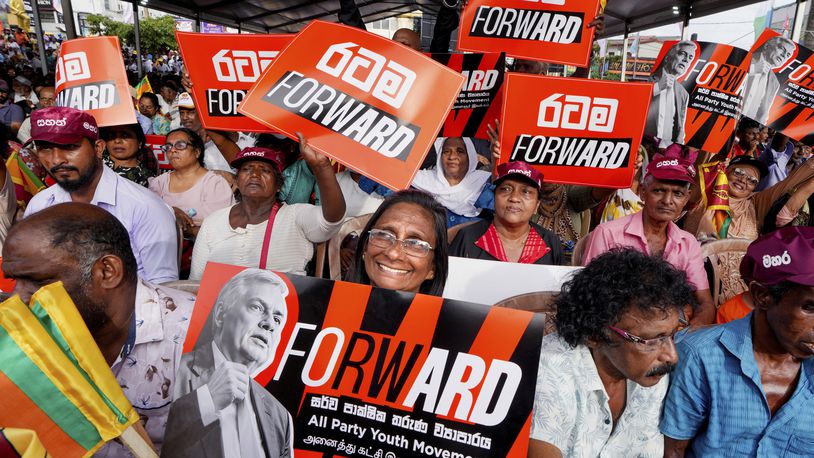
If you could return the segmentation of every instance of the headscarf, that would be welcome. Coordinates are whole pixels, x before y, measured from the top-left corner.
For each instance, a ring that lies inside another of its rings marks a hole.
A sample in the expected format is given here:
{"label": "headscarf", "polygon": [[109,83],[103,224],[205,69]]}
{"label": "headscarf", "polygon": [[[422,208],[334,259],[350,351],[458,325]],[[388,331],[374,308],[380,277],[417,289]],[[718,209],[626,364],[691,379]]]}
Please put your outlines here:
{"label": "headscarf", "polygon": [[473,142],[464,136],[463,140],[469,160],[467,173],[461,182],[455,186],[450,185],[445,176],[442,165],[442,148],[447,137],[439,137],[434,144],[437,154],[436,165],[434,169],[418,171],[412,183],[413,187],[431,194],[435,197],[437,201],[450,211],[456,214],[467,217],[474,217],[480,214],[481,209],[477,209],[474,205],[491,176],[491,172],[476,170],[478,163],[476,151]]}

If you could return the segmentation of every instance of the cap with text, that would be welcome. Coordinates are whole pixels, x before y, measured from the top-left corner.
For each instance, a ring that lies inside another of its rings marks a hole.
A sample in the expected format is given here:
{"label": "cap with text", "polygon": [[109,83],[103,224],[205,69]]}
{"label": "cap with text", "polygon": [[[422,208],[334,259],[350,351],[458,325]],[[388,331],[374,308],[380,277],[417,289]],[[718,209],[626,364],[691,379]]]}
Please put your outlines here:
{"label": "cap with text", "polygon": [[692,163],[682,158],[670,157],[666,157],[660,154],[655,156],[652,161],[648,164],[646,171],[646,175],[651,175],[658,180],[673,181],[679,181],[691,183],[695,182],[696,172]]}
{"label": "cap with text", "polygon": [[531,182],[539,189],[541,189],[543,181],[544,175],[526,162],[520,161],[515,161],[502,164],[498,166],[496,171],[497,175],[493,183],[498,184],[506,178],[515,177],[522,177]]}
{"label": "cap with text", "polygon": [[814,227],[802,226],[794,226],[780,229],[765,235],[752,242],[740,264],[740,272],[743,279],[747,284],[753,281],[766,285],[772,285],[787,281],[808,286],[814,286],[814,265],[811,261],[814,257]]}
{"label": "cap with text", "polygon": [[177,105],[179,108],[190,109],[195,109],[195,103],[190,93],[186,92],[183,92],[178,95]]}
{"label": "cap with text", "polygon": [[31,138],[26,142],[26,146],[35,141],[43,141],[62,145],[79,143],[83,137],[95,142],[99,137],[99,130],[95,118],[91,115],[83,111],[67,107],[50,107],[31,111]]}
{"label": "cap with text", "polygon": [[275,149],[256,147],[251,147],[249,148],[245,148],[239,152],[236,156],[230,163],[233,168],[237,168],[244,163],[251,160],[258,160],[268,162],[276,166],[279,172],[282,173],[285,162],[285,156],[283,152]]}

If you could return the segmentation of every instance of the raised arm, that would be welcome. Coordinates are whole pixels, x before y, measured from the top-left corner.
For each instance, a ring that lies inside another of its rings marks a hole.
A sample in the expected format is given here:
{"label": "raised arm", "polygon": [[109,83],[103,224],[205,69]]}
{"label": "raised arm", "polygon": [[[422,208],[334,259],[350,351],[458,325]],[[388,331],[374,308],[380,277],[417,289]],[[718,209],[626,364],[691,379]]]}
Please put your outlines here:
{"label": "raised arm", "polygon": [[336,179],[336,176],[329,158],[326,156],[317,152],[308,145],[308,141],[301,133],[297,133],[300,144],[300,151],[304,159],[309,166],[316,180],[320,195],[323,216],[325,220],[331,223],[338,222],[344,217],[346,209],[345,201],[340,187]]}

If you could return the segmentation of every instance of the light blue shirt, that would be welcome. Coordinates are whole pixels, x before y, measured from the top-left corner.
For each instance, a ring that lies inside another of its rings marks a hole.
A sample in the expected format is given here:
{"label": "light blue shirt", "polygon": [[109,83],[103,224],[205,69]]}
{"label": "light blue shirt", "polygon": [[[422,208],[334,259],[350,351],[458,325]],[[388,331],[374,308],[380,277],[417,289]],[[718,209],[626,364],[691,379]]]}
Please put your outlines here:
{"label": "light blue shirt", "polygon": [[[177,232],[174,214],[166,204],[149,190],[121,177],[106,166],[102,166],[103,170],[102,176],[96,188],[91,204],[99,206],[114,215],[123,225],[129,234],[131,246],[137,262],[139,277],[153,283],[162,283],[178,279],[178,263]],[[32,198],[25,211],[26,217],[41,210],[60,203],[72,202],[71,195],[59,185],[53,185],[41,191]]]}
{"label": "light blue shirt", "polygon": [[719,326],[705,328],[690,334],[677,345],[680,359],[677,368],[671,376],[671,383],[665,402],[660,428],[664,435],[679,440],[692,440],[685,456],[722,457],[801,457],[814,455],[814,358],[807,359],[802,363],[798,382],[790,399],[772,416],[763,388],[758,367],[754,356],[750,313],[747,317]]}

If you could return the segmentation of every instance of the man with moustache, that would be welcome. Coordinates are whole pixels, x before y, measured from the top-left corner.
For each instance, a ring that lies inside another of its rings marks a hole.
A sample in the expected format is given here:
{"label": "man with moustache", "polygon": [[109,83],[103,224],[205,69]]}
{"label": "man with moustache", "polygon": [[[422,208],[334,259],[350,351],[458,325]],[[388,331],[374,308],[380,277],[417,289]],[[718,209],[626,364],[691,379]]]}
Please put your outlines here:
{"label": "man with moustache", "polygon": [[661,146],[665,147],[672,143],[684,144],[684,126],[689,98],[689,94],[678,80],[688,71],[696,55],[696,44],[691,41],[682,41],[677,43],[668,51],[659,67],[649,80],[654,83],[653,93],[645,129],[645,133],[654,135],[661,140]]}
{"label": "man with moustache", "polygon": [[796,44],[788,38],[781,36],[769,38],[764,44],[754,51],[742,94],[744,99],[742,115],[750,118],[761,124],[767,124],[770,108],[780,87],[778,79],[773,70],[778,69],[789,60],[796,50]]}
{"label": "man with moustache", "polygon": [[683,308],[694,303],[692,291],[683,273],[664,260],[630,248],[619,248],[603,254],[565,283],[554,304],[556,332],[543,337],[531,424],[529,457],[622,457],[627,456],[662,457],[664,439],[657,428],[663,400],[668,388],[667,375],[679,360],[674,343],[685,334],[687,323],[683,318]]}
{"label": "man with moustache", "polygon": [[706,328],[690,334],[678,347],[680,358],[667,395],[660,428],[665,437],[665,457],[702,456],[725,456],[794,457],[811,456],[814,451],[814,262],[814,227],[785,227],[761,237],[750,244],[740,266],[741,277],[748,285],[755,309],[745,317],[720,326]]}
{"label": "man with moustache", "polygon": [[45,208],[64,202],[77,202],[94,204],[113,214],[125,227],[130,237],[130,243],[138,265],[138,276],[155,284],[178,280],[178,266],[177,235],[174,216],[169,207],[152,192],[122,177],[103,165],[102,158],[105,142],[99,138],[98,128],[94,117],[82,111],[65,107],[51,107],[33,111],[31,118],[31,138],[36,156],[57,184],[41,191],[31,199],[24,213],[27,217]]}
{"label": "man with moustache", "polygon": [[587,265],[596,256],[618,246],[632,247],[646,254],[661,257],[686,274],[688,281],[695,291],[695,298],[699,305],[691,320],[693,325],[711,324],[716,316],[699,242],[694,235],[681,229],[673,222],[680,216],[690,197],[690,192],[696,173],[691,163],[680,158],[656,155],[648,165],[639,192],[643,205],[642,211],[598,226],[591,232],[583,258],[583,265]]}
{"label": "man with moustache", "polygon": [[197,340],[195,350],[183,356],[175,387],[175,398],[167,428],[167,443],[162,456],[177,457],[221,456],[226,457],[290,457],[293,452],[292,444],[293,428],[291,416],[282,405],[253,378],[272,362],[287,316],[286,297],[289,289],[280,277],[267,270],[249,268],[236,275],[224,285],[217,297],[208,320],[208,330]]}

